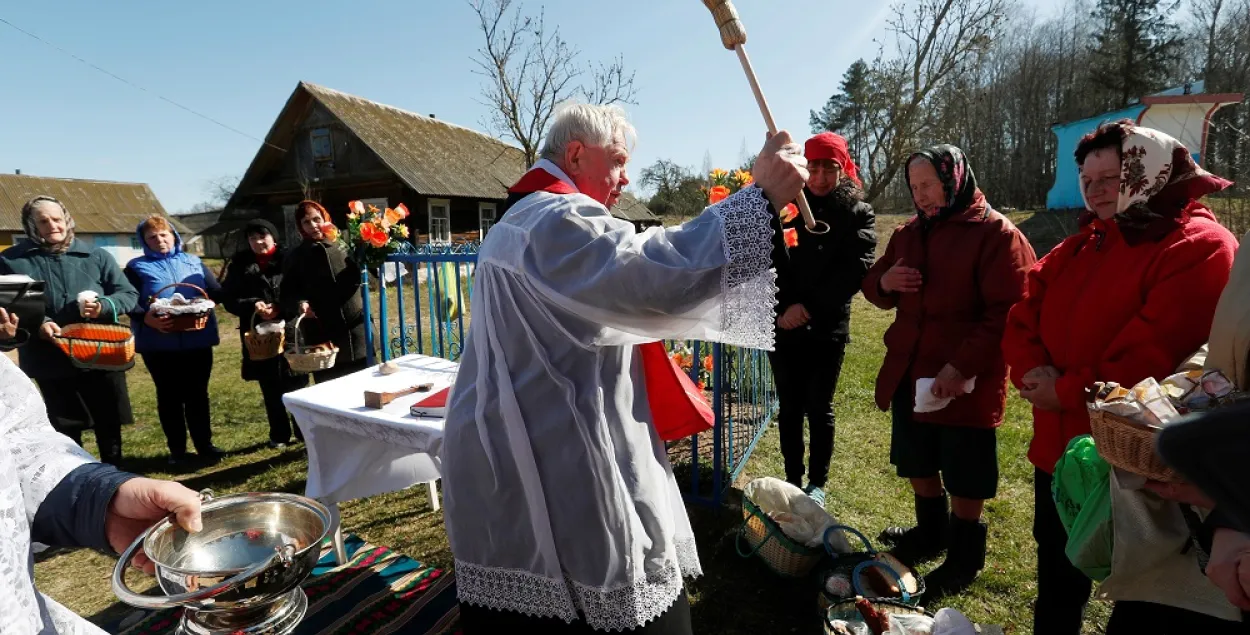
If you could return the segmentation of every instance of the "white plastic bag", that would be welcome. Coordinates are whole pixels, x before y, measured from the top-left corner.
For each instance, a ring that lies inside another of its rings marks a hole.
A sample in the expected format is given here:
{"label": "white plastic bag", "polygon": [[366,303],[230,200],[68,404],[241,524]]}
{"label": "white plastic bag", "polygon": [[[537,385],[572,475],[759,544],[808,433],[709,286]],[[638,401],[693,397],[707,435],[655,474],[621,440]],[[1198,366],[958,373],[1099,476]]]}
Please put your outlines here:
{"label": "white plastic bag", "polygon": [[[791,483],[772,477],[763,477],[752,481],[744,488],[743,495],[749,499],[775,522],[789,538],[811,548],[823,547],[824,532],[830,527],[837,524],[836,520],[814,500]],[[852,550],[843,532],[836,532],[831,540],[835,551],[846,554]]]}

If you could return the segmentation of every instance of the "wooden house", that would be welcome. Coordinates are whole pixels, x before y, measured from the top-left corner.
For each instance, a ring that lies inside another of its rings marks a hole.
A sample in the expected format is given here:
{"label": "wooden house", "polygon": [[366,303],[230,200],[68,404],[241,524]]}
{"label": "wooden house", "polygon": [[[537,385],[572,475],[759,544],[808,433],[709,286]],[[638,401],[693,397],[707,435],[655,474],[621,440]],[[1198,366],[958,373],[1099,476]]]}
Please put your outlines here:
{"label": "wooden house", "polygon": [[[283,232],[285,245],[299,240],[292,213],[302,199],[314,199],[328,208],[336,225],[344,225],[348,201],[359,200],[382,207],[404,203],[412,213],[407,222],[414,242],[454,242],[480,239],[496,221],[508,187],[518,180],[526,168],[522,151],[493,137],[431,116],[417,114],[302,81],[288,100],[216,225],[205,233],[237,231],[247,218],[267,217]],[[631,197],[612,212],[642,227],[660,223],[640,202]]]}
{"label": "wooden house", "polygon": [[[147,184],[31,176],[19,174],[0,174],[0,250],[18,243],[25,238],[20,216],[22,207],[32,198],[42,195],[50,196],[62,202],[75,221],[75,239],[85,245],[102,248],[112,254],[123,268],[132,258],[142,254],[142,246],[136,234],[136,228],[145,219],[154,214],[170,217]],[[175,228],[185,235],[186,229],[175,218],[170,219]]]}

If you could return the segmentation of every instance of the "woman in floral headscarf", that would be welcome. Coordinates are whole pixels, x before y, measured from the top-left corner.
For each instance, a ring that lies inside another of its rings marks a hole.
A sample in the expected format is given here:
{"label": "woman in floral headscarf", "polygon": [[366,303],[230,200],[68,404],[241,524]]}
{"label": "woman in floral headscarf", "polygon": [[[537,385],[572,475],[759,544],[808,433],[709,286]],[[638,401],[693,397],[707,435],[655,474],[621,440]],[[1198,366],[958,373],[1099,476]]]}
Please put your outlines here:
{"label": "woman in floral headscarf", "polygon": [[1007,387],[1007,369],[1001,353],[1002,332],[1008,310],[1023,296],[1026,274],[1036,260],[1032,247],[1011,221],[991,208],[961,150],[943,145],[917,152],[908,162],[907,179],[918,214],[894,232],[883,257],[869,271],[862,289],[867,300],[884,309],[896,309],[896,319],[885,335],[887,351],[876,385],[876,402],[882,410],[893,407],[891,458],[899,476],[910,479],[915,495],[917,526],[910,528],[893,527],[883,531],[882,540],[893,545],[893,554],[909,566],[947,552],[946,561],[927,577],[926,601],[961,591],[971,583],[985,564],[987,527],[981,516],[985,501],[996,496],[998,479],[996,429],[1003,420]]}
{"label": "woman in floral headscarf", "polygon": [[[1106,124],[1081,140],[1076,152],[1082,190],[1088,211],[1080,218],[1080,230],[1057,246],[1030,271],[1027,295],[1010,313],[1002,346],[1015,384],[1033,405],[1034,433],[1028,455],[1035,468],[1035,517],[1033,530],[1038,546],[1038,596],[1034,616],[1035,632],[1058,635],[1079,634],[1092,583],[1065,555],[1067,536],[1051,495],[1054,469],[1069,440],[1090,432],[1085,391],[1095,380],[1131,386],[1148,377],[1165,378],[1206,342],[1218,299],[1229,277],[1237,241],[1199,200],[1232,184],[1197,167],[1189,151],[1175,139],[1127,120]],[[1200,613],[1172,607],[1203,592],[1168,582],[1145,594],[1129,593],[1119,596],[1142,601],[1118,602],[1106,633],[1134,631],[1157,633],[1217,633],[1229,623]],[[1236,619],[1236,610],[1228,604],[1224,619]],[[1160,553],[1172,547],[1158,545]]]}

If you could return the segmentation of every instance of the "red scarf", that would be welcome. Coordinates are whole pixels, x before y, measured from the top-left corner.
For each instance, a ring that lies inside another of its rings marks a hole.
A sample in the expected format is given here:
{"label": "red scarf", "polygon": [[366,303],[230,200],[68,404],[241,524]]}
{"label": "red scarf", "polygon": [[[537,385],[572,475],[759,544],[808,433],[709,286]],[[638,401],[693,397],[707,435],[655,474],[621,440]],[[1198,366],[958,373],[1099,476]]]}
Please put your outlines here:
{"label": "red scarf", "polygon": [[266,268],[277,252],[277,246],[276,244],[266,252],[261,254],[256,254],[256,261],[259,267],[262,271]]}
{"label": "red scarf", "polygon": [[[638,345],[639,357],[642,361],[646,393],[654,427],[662,441],[673,441],[709,430],[715,425],[715,414],[702,392],[670,356],[661,341]],[[579,192],[576,188],[541,167],[531,168],[508,192],[512,195],[526,195],[540,191],[560,195],[570,195]]]}

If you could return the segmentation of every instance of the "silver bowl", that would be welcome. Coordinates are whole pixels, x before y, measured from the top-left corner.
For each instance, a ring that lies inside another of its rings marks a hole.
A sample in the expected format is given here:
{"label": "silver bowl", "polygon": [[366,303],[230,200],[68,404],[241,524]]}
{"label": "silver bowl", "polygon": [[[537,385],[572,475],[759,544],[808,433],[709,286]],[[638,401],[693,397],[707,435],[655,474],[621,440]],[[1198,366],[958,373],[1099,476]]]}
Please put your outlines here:
{"label": "silver bowl", "polygon": [[[284,493],[248,493],[215,498],[207,490],[201,493],[202,532],[191,534],[166,517],[136,539],[121,556],[112,579],[113,590],[122,602],[144,609],[186,608],[190,612],[206,612],[198,618],[200,622],[235,626],[266,619],[285,605],[288,614],[304,595],[297,588],[306,579],[319,559],[322,542],[334,529],[330,510],[310,498]],[[164,596],[140,595],[126,585],[123,574],[140,546],[155,566],[156,576]]]}

